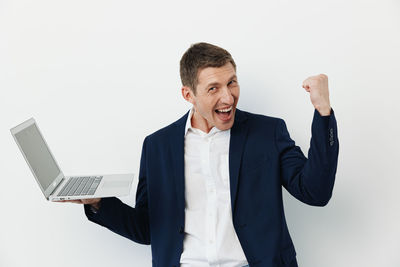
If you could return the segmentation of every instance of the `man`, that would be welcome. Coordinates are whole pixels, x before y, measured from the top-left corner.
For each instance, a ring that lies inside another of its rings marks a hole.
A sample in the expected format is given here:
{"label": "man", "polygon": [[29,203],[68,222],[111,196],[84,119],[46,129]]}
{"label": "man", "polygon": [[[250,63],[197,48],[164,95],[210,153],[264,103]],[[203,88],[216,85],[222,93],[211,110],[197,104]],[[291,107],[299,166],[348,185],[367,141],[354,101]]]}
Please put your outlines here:
{"label": "man", "polygon": [[253,114],[236,109],[240,91],[236,71],[236,65],[230,54],[222,48],[206,43],[196,43],[187,50],[180,61],[180,72],[183,86],[182,91],[183,98],[193,104],[193,108],[176,122],[146,137],[143,145],[135,209],[114,198],[74,201],[85,204],[85,212],[88,219],[138,243],[152,245],[153,266],[258,266],[262,267],[297,266],[296,253],[287,228],[283,209],[282,186],[296,198],[305,203],[316,206],[325,206],[331,197],[337,167],[338,145],[336,120],[330,105],[327,75],[311,76],[303,82],[303,88],[310,93],[311,101],[315,108],[312,126],[312,136],[308,159],[290,137],[283,119]]}

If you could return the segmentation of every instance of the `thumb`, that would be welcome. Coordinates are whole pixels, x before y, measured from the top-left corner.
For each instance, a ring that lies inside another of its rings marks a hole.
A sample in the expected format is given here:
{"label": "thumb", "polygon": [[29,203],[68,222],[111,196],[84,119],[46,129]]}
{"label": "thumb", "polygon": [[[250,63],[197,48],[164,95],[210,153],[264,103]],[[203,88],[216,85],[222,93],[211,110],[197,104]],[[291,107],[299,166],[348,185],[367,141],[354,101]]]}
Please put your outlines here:
{"label": "thumb", "polygon": [[310,87],[308,85],[304,85],[303,83],[302,87],[308,92],[310,92]]}

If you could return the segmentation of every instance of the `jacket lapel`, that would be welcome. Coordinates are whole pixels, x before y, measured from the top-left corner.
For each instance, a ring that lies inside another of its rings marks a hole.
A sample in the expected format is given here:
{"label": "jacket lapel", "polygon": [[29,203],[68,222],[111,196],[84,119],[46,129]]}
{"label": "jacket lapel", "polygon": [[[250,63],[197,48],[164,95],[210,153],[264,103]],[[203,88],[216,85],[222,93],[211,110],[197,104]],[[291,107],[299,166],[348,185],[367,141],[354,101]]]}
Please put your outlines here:
{"label": "jacket lapel", "polygon": [[182,220],[184,220],[185,202],[185,192],[184,187],[185,189],[184,178],[184,135],[185,127],[187,119],[189,112],[187,112],[182,118],[175,122],[175,126],[174,131],[171,137],[170,150],[171,155],[173,164],[174,174],[174,180],[177,199],[177,204],[178,210]]}
{"label": "jacket lapel", "polygon": [[247,134],[247,128],[245,123],[246,117],[245,113],[237,109],[235,115],[235,121],[233,126],[231,129],[230,143],[229,152],[229,163],[230,185],[231,203],[232,211],[233,216],[235,212],[236,194],[237,196],[239,174],[245,141]]}

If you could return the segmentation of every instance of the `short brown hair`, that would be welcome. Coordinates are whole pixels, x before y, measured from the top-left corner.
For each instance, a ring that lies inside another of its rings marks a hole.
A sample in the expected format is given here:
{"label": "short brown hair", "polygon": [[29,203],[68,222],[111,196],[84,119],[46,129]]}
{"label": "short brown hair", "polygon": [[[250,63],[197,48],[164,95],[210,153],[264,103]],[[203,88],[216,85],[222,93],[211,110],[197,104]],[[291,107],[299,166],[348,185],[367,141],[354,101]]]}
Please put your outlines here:
{"label": "short brown hair", "polygon": [[180,75],[183,86],[187,86],[191,88],[195,95],[196,93],[196,88],[198,81],[197,76],[199,71],[205,68],[210,67],[221,67],[230,62],[236,70],[236,65],[230,53],[224,49],[220,47],[205,42],[201,42],[192,45],[183,55],[180,61]]}

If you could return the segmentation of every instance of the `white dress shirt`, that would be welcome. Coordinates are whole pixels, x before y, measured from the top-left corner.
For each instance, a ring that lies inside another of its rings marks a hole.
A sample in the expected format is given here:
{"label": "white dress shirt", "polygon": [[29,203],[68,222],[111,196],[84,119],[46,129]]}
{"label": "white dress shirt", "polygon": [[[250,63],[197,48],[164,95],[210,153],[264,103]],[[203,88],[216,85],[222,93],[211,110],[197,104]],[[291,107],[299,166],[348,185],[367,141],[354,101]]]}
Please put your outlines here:
{"label": "white dress shirt", "polygon": [[240,243],[233,226],[230,193],[229,166],[229,152],[230,130],[221,131],[214,126],[208,134],[191,126],[191,119],[193,112],[192,108],[187,120],[185,130],[184,154],[185,174],[185,234],[183,244],[183,250],[180,261],[181,267],[196,266],[201,267],[205,266],[222,267],[240,267],[248,264]]}

